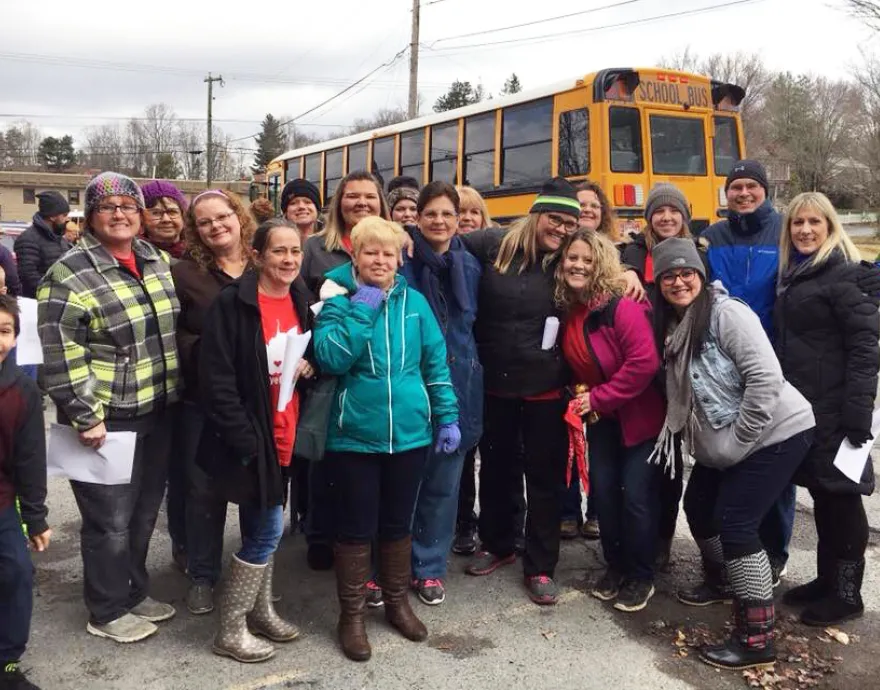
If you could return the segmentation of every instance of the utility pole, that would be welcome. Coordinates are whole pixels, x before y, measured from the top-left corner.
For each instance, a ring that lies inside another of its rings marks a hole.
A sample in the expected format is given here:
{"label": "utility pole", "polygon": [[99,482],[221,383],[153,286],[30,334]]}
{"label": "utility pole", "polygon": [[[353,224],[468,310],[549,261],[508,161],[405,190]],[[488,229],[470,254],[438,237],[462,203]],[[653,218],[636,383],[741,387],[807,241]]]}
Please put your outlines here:
{"label": "utility pole", "polygon": [[219,82],[223,87],[223,81],[222,76],[214,77],[210,73],[204,80],[208,85],[207,133],[207,146],[206,144],[207,159],[206,187],[210,187],[212,182],[213,164],[212,115],[213,87],[213,82]]}
{"label": "utility pole", "polygon": [[420,0],[413,0],[412,15],[412,28],[410,50],[410,68],[409,89],[408,108],[407,115],[409,119],[415,118],[418,113],[418,55],[419,33],[420,11]]}

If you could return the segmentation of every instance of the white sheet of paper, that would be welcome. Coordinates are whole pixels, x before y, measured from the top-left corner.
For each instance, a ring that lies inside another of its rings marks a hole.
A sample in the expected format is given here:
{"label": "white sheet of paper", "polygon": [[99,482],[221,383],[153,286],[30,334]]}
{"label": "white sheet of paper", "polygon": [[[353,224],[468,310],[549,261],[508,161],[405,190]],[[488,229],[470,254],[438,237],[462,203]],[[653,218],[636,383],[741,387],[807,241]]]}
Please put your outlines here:
{"label": "white sheet of paper", "polygon": [[316,318],[319,315],[324,305],[324,301],[320,301],[313,304],[310,309]]}
{"label": "white sheet of paper", "polygon": [[860,482],[866,464],[875,439],[880,431],[880,409],[874,411],[872,419],[872,438],[861,447],[855,448],[845,437],[835,457],[833,463],[843,474],[856,483]]}
{"label": "white sheet of paper", "polygon": [[61,476],[84,482],[107,485],[117,485],[130,483],[132,474],[137,434],[133,432],[108,432],[103,446],[98,451],[80,444],[78,431],[70,427],[53,423],[49,428],[47,454],[48,475],[53,476]]}
{"label": "white sheet of paper", "polygon": [[560,325],[559,318],[551,316],[546,318],[542,340],[542,350],[550,350],[555,346]]}
{"label": "white sheet of paper", "polygon": [[287,339],[281,373],[280,388],[277,411],[282,413],[292,398],[296,382],[295,373],[297,366],[303,357],[311,338],[311,330],[301,334],[290,331],[287,335]]}
{"label": "white sheet of paper", "polygon": [[43,353],[38,332],[37,299],[19,297],[17,301],[20,309],[20,333],[17,340],[16,355],[16,364],[21,365],[34,365],[43,364]]}

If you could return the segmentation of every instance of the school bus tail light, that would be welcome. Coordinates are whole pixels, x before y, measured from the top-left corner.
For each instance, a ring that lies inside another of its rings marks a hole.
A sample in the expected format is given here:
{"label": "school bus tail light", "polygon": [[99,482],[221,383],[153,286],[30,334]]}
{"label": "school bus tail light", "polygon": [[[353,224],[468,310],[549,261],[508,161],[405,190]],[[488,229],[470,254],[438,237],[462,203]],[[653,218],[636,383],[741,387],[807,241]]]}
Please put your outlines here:
{"label": "school bus tail light", "polygon": [[644,201],[644,193],[642,185],[622,184],[614,185],[614,202],[616,206],[634,207],[643,205]]}

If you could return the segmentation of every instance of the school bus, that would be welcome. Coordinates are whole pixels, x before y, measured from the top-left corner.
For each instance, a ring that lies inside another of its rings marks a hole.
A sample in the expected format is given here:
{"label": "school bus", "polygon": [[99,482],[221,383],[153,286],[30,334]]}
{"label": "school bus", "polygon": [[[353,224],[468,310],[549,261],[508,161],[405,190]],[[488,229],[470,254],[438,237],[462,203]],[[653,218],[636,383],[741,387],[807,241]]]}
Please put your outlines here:
{"label": "school bus", "polygon": [[411,175],[424,184],[433,179],[473,186],[484,196],[494,220],[503,223],[525,214],[544,180],[560,174],[574,183],[589,178],[600,184],[614,207],[622,230],[638,229],[643,225],[644,199],[656,182],[673,182],[691,203],[692,229],[696,234],[726,213],[725,177],[734,162],[745,155],[739,107],[746,93],[737,85],[714,81],[704,76],[660,68],[607,69],[539,89],[432,115],[286,152],[271,163],[278,185],[300,176],[318,185],[326,206],[341,178],[349,171],[369,169],[384,182],[396,175]]}

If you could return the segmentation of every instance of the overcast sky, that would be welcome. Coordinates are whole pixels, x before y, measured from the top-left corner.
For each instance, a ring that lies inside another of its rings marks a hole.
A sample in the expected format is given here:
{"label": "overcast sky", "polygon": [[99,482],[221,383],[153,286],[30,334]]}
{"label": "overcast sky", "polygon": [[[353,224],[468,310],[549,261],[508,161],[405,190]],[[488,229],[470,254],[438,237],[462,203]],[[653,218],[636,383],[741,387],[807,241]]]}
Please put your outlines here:
{"label": "overcast sky", "polygon": [[[83,127],[141,114],[148,103],[167,102],[181,118],[205,118],[207,72],[224,75],[226,87],[215,89],[214,116],[225,131],[239,138],[254,133],[266,112],[296,117],[392,58],[409,43],[412,0],[341,0],[220,3],[191,0],[155,0],[139,3],[116,3],[106,12],[99,4],[69,0],[0,0],[0,128],[24,117],[48,134],[81,133]],[[552,3],[499,0],[423,0],[419,78],[424,114],[455,78],[482,84],[494,94],[513,71],[526,89],[608,67],[653,66],[659,57],[689,48],[699,54],[740,51],[761,53],[770,69],[846,77],[864,49],[880,52],[880,42],[862,24],[843,13],[840,0],[751,0],[703,13],[685,14],[693,10],[727,4],[733,0],[574,0]],[[378,108],[406,105],[409,57],[403,56],[360,86],[301,120],[304,128],[315,132],[348,125],[357,117],[368,117]],[[586,10],[595,11],[548,22],[539,20]],[[511,30],[496,30],[531,22],[539,23]],[[679,13],[675,16],[650,22],[645,19]],[[251,138],[240,145],[254,146]]]}

